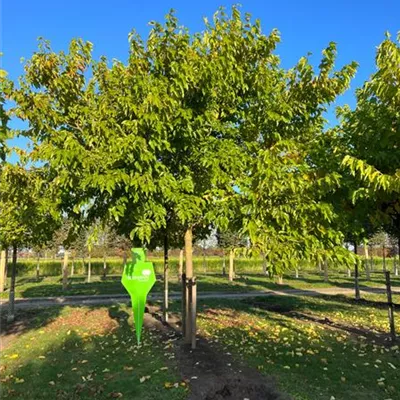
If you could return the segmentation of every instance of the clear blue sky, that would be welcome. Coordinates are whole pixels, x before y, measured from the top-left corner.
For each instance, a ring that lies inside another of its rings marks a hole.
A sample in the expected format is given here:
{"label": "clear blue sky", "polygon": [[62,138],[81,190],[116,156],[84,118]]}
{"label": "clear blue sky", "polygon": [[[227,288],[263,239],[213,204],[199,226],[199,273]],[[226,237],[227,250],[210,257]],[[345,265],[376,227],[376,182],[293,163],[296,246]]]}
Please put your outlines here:
{"label": "clear blue sky", "polygon": [[[37,38],[41,36],[50,40],[54,51],[66,49],[71,38],[78,37],[91,41],[94,45],[94,56],[106,55],[109,59],[116,58],[124,61],[127,57],[128,45],[127,35],[133,27],[145,38],[149,30],[148,22],[152,20],[161,21],[170,8],[174,8],[181,23],[194,32],[203,30],[203,16],[211,17],[219,6],[229,7],[238,3],[224,0],[149,1],[123,0],[106,1],[100,0],[0,0],[1,8],[1,47],[4,54],[2,63],[12,79],[16,79],[22,72],[21,57],[29,58],[37,47]],[[354,107],[354,89],[362,84],[374,70],[374,59],[376,46],[383,40],[385,31],[389,31],[394,37],[400,29],[400,0],[333,0],[329,1],[307,0],[280,0],[268,1],[244,0],[240,2],[242,11],[251,13],[254,18],[259,18],[265,33],[276,27],[281,33],[282,41],[276,52],[281,58],[283,67],[292,67],[299,58],[309,52],[313,53],[312,61],[317,65],[322,50],[331,40],[338,43],[337,67],[354,60],[360,64],[356,78],[352,82],[351,89],[339,99],[338,104],[347,103]],[[15,139],[12,144],[24,146],[24,139]],[[328,117],[332,120],[334,114],[329,112]]]}

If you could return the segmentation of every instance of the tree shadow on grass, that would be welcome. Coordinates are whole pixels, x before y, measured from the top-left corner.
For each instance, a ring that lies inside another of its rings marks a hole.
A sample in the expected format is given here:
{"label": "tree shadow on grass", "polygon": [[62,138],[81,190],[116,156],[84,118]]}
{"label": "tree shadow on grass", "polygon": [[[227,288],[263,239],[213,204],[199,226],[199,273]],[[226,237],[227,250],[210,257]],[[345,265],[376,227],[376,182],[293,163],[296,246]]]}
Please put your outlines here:
{"label": "tree shadow on grass", "polygon": [[[148,400],[164,399],[167,394],[170,399],[184,399],[185,390],[182,386],[168,391],[163,387],[165,382],[176,382],[176,377],[173,368],[163,369],[168,361],[164,355],[163,344],[156,333],[145,330],[141,346],[137,346],[131,323],[131,315],[117,304],[109,309],[102,307],[71,308],[45,328],[41,327],[45,332],[42,336],[37,330],[21,338],[18,348],[11,348],[10,352],[19,351],[19,359],[9,361],[1,372],[2,378],[2,398],[27,399],[27,392],[32,399],[99,399],[120,398]],[[24,348],[25,343],[30,345],[29,354]],[[143,376],[148,377],[142,384],[140,380]]]}

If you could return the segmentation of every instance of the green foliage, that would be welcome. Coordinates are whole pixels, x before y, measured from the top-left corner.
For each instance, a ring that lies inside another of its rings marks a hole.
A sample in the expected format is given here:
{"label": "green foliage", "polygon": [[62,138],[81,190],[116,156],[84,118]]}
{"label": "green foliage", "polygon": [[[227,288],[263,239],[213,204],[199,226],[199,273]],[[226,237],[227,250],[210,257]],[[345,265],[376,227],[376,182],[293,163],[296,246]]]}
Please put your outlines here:
{"label": "green foliage", "polygon": [[28,170],[22,166],[5,163],[0,172],[0,245],[5,246],[15,245],[34,246],[42,245],[50,240],[58,224],[59,218],[59,214],[57,209],[58,201],[58,194],[57,189],[49,185],[45,170],[34,168]]}

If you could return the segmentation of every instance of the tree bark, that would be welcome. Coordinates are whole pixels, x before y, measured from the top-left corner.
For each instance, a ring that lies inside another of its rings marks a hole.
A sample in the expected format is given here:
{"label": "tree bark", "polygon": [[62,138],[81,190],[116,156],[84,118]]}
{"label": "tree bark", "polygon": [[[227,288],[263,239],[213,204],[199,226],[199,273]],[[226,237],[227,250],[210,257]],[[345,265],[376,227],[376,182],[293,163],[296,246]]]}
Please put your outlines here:
{"label": "tree bark", "polygon": [[185,242],[185,255],[186,277],[185,288],[186,298],[184,302],[186,306],[185,313],[185,321],[186,325],[185,332],[185,342],[189,344],[192,343],[193,330],[194,328],[193,324],[193,320],[196,316],[193,316],[193,311],[196,311],[196,304],[193,304],[192,287],[190,283],[193,281],[193,266],[192,249],[193,237],[192,228],[191,226],[186,229],[184,240]]}
{"label": "tree bark", "polygon": [[329,281],[328,264],[327,258],[325,256],[323,267],[324,265],[324,282],[328,282]]}
{"label": "tree bark", "polygon": [[91,278],[91,252],[89,252],[88,257],[88,265],[87,278],[87,282],[89,282],[90,284]]}
{"label": "tree bark", "polygon": [[233,281],[234,279],[234,250],[232,249],[230,249],[229,258],[229,266],[228,277],[229,281]]}
{"label": "tree bark", "polygon": [[369,258],[368,245],[366,239],[364,242],[364,247],[365,265],[366,279],[369,280],[370,280],[370,273],[369,262]]}
{"label": "tree bark", "polygon": [[168,232],[166,231],[164,235],[164,287],[163,316],[163,320],[164,322],[168,322],[168,285],[169,265],[169,261],[168,252],[169,248],[168,237]]}
{"label": "tree bark", "polygon": [[36,279],[39,280],[40,276],[40,253],[37,253],[37,257],[36,272]]}
{"label": "tree bark", "polygon": [[0,293],[4,292],[5,282],[6,276],[5,278],[6,262],[6,252],[5,250],[1,250],[0,255]]}
{"label": "tree bark", "polygon": [[67,290],[68,280],[68,252],[65,248],[64,253],[63,268],[63,272],[62,285],[64,291]]}
{"label": "tree bark", "polygon": [[183,268],[184,254],[184,250],[182,249],[180,249],[179,256],[178,274],[178,280],[181,281],[182,281]]}
{"label": "tree bark", "polygon": [[[355,299],[358,300],[360,299],[359,279],[359,269],[357,260],[356,259],[355,266],[355,272],[354,276],[355,284]],[[357,244],[355,241],[354,246],[354,252],[356,256],[357,254]]]}
{"label": "tree bark", "polygon": [[9,322],[13,322],[15,318],[15,284],[16,280],[17,258],[17,248],[16,244],[13,245],[12,266],[12,270],[11,281],[9,297],[9,306],[7,320]]}

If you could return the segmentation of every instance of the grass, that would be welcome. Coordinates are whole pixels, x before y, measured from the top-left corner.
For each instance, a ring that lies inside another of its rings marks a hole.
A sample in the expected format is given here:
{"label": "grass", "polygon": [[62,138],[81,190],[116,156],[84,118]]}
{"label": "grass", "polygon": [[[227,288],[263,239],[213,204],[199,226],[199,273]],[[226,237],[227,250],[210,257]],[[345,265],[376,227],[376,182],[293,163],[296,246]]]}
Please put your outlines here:
{"label": "grass", "polygon": [[173,355],[167,348],[169,346],[156,331],[144,330],[141,345],[137,345],[132,326],[131,312],[123,306],[90,308],[86,307],[74,308],[54,308],[35,312],[20,336],[14,338],[1,356],[0,378],[1,382],[1,398],[26,399],[29,392],[29,399],[107,399],[111,398],[164,399],[177,400],[186,398],[187,385],[179,380]]}
{"label": "grass", "polygon": [[[400,392],[400,355],[399,346],[388,347],[375,340],[343,330],[295,317],[300,312],[311,316],[330,319],[339,324],[355,326],[379,332],[387,329],[387,316],[385,308],[377,308],[365,302],[361,304],[343,296],[326,296],[322,298],[286,297],[257,298],[257,305],[231,300],[202,302],[198,323],[200,332],[211,340],[219,343],[223,350],[231,353],[266,374],[275,376],[281,389],[291,395],[297,400],[333,399],[338,400],[358,400],[397,399]],[[397,311],[397,321],[400,321],[400,313]]]}
{"label": "grass", "polygon": [[[261,291],[267,289],[279,290],[284,289],[305,289],[334,287],[343,288],[354,288],[354,280],[341,274],[331,274],[329,282],[324,281],[321,275],[311,274],[304,274],[297,279],[290,275],[284,276],[284,285],[279,285],[272,279],[260,274],[243,274],[232,282],[228,281],[227,277],[220,274],[198,274],[198,292],[240,292]],[[25,276],[17,277],[16,288],[16,297],[22,298],[73,295],[125,294],[125,291],[120,282],[120,275],[111,275],[104,279],[98,275],[93,276],[90,283],[86,282],[86,276],[74,276],[69,278],[69,286],[67,291],[62,291],[62,278],[53,276],[36,278]],[[383,276],[375,273],[371,281],[360,278],[360,286],[385,288]],[[170,292],[180,292],[181,288],[176,276],[172,276],[170,280]],[[162,292],[162,282],[159,278],[151,292]],[[400,287],[400,277],[392,277],[392,287]],[[0,294],[0,298],[8,298],[8,290]]]}

